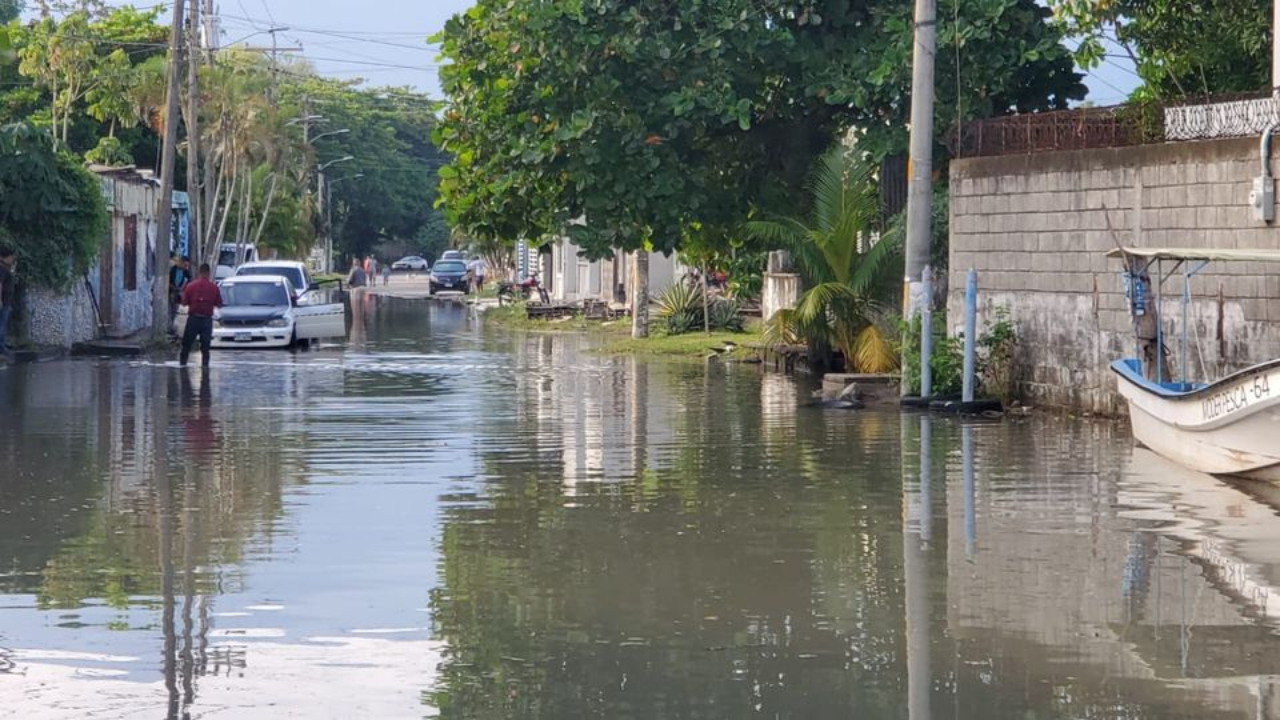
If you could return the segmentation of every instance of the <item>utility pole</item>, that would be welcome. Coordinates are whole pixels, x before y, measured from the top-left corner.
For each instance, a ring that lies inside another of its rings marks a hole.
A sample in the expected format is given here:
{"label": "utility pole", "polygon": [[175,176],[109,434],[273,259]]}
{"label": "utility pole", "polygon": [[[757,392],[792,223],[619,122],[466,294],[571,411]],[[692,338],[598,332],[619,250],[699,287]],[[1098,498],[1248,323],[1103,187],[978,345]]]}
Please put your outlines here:
{"label": "utility pole", "polygon": [[931,242],[932,168],[935,60],[936,48],[936,0],[915,0],[915,35],[911,100],[908,215],[906,246],[906,275],[913,291],[909,296],[910,316],[918,312],[922,298],[919,292],[922,273],[928,263]]}
{"label": "utility pole", "polygon": [[188,145],[187,156],[187,189],[190,209],[188,235],[189,240],[188,255],[197,258],[204,258],[203,212],[199,173],[201,158],[199,148],[200,144],[199,121],[199,94],[198,75],[201,40],[201,22],[200,18],[201,0],[190,0],[188,24],[187,81],[187,101],[186,126]]}
{"label": "utility pole", "polygon": [[909,321],[918,314],[923,304],[932,300],[924,297],[922,275],[928,263],[931,244],[933,121],[934,109],[936,37],[936,0],[915,0],[914,44],[910,128],[910,154],[908,166],[909,186],[905,268],[906,298],[905,316]]}
{"label": "utility pole", "polygon": [[172,233],[172,207],[178,126],[180,119],[180,80],[185,2],[175,2],[169,44],[169,60],[166,95],[167,106],[161,160],[161,191],[157,211],[157,235],[154,251],[154,266],[156,270],[152,288],[153,338],[158,344],[166,339],[168,327],[169,292],[168,283],[168,256]]}

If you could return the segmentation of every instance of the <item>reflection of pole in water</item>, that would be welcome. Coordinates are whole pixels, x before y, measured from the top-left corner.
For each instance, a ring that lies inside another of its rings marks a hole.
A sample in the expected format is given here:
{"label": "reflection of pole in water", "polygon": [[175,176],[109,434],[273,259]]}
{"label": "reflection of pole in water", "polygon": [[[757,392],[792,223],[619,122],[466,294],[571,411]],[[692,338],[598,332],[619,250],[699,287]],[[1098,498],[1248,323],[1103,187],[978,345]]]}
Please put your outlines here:
{"label": "reflection of pole in water", "polygon": [[152,375],[154,385],[160,385],[151,396],[152,418],[152,439],[151,447],[153,468],[152,479],[155,486],[158,510],[159,555],[161,574],[163,647],[163,669],[168,697],[168,717],[177,718],[180,705],[176,673],[176,639],[174,629],[175,604],[173,554],[173,521],[172,488],[170,484],[167,457],[168,404],[169,400],[167,372]]}
{"label": "reflection of pole in water", "polygon": [[904,476],[904,515],[903,519],[906,647],[908,676],[908,708],[910,720],[927,720],[932,717],[931,708],[932,677],[930,651],[928,554],[931,519],[930,466],[931,418],[925,415],[920,418],[919,490],[913,498]]}
{"label": "reflection of pole in water", "polygon": [[976,552],[976,487],[974,466],[973,431],[972,426],[966,425],[962,428],[963,501],[963,524],[966,556],[972,558]]}

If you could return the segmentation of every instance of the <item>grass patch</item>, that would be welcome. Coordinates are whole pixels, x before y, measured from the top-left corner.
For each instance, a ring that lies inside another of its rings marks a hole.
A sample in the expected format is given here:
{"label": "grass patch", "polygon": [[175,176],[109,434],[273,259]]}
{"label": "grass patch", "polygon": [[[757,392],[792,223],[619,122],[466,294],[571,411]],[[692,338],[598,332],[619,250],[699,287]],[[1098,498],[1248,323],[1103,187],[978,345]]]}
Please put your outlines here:
{"label": "grass patch", "polygon": [[620,338],[607,342],[600,347],[599,351],[606,354],[674,357],[691,358],[703,358],[713,353],[713,348],[724,348],[728,342],[739,346],[735,351],[721,354],[721,357],[744,357],[752,355],[754,351],[742,346],[761,340],[758,332],[714,332],[709,335],[699,332],[676,335],[656,333],[645,339]]}

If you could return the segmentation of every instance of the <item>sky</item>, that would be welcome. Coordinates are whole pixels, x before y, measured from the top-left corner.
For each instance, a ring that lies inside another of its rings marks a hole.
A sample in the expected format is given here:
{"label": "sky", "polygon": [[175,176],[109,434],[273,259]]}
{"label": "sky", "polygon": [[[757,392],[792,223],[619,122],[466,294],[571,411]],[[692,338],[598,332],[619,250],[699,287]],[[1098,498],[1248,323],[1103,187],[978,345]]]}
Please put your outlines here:
{"label": "sky", "polygon": [[[222,22],[224,44],[245,43],[259,48],[272,46],[272,28],[285,28],[274,33],[279,47],[302,48],[296,55],[308,59],[321,74],[342,78],[362,78],[374,85],[410,86],[435,98],[441,97],[436,71],[437,51],[426,43],[426,38],[441,30],[449,17],[470,7],[475,0],[215,0]],[[1138,83],[1132,64],[1116,52],[1085,79],[1090,91],[1088,99],[1101,106],[1121,103]],[[109,0],[111,4],[147,7],[153,3],[149,0]]]}

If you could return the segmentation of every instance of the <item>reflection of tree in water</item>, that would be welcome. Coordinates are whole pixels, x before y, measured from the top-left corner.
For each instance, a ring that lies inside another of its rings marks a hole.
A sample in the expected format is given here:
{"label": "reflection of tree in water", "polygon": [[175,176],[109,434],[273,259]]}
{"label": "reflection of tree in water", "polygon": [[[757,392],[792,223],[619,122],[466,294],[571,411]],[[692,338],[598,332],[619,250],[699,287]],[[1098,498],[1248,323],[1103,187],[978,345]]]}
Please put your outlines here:
{"label": "reflection of tree in water", "polygon": [[[69,395],[82,393],[79,412],[65,412],[50,389],[51,378],[33,374],[0,389],[0,393],[22,400],[11,404],[15,432],[0,433],[0,448],[16,472],[0,486],[0,507],[10,512],[0,527],[0,547],[15,549],[13,573],[0,580],[0,592],[34,592],[41,607],[75,611],[98,599],[122,611],[115,629],[128,629],[133,621],[125,610],[158,611],[163,643],[159,649],[170,697],[169,717],[180,717],[196,697],[195,677],[224,670],[232,657],[209,657],[208,648],[212,596],[237,590],[244,553],[255,543],[271,537],[283,514],[282,490],[297,472],[286,454],[301,441],[289,437],[281,415],[235,408],[233,398],[218,398],[217,376],[111,364],[59,363]],[[30,401],[53,394],[53,404]]]}
{"label": "reflection of tree in water", "polygon": [[[896,487],[897,458],[862,477],[849,477],[847,458],[823,458],[825,423],[819,415],[794,429],[792,441],[780,436],[763,443],[758,378],[714,368],[672,366],[632,367],[622,361],[596,443],[625,446],[633,462],[602,482],[577,484],[566,493],[563,463],[547,461],[547,427],[560,428],[564,419],[547,414],[547,407],[516,407],[517,431],[501,428],[502,439],[529,444],[525,449],[505,448],[484,459],[489,481],[484,501],[450,508],[443,532],[443,585],[432,601],[438,632],[452,647],[435,700],[447,717],[545,716],[740,717],[756,712],[815,717],[856,709],[894,714],[900,699],[900,601],[894,569],[902,548],[877,539],[899,526],[895,513],[867,513],[857,498],[881,485]],[[553,384],[571,387],[574,378],[557,373]],[[607,420],[614,416],[624,422],[614,431]]]}

